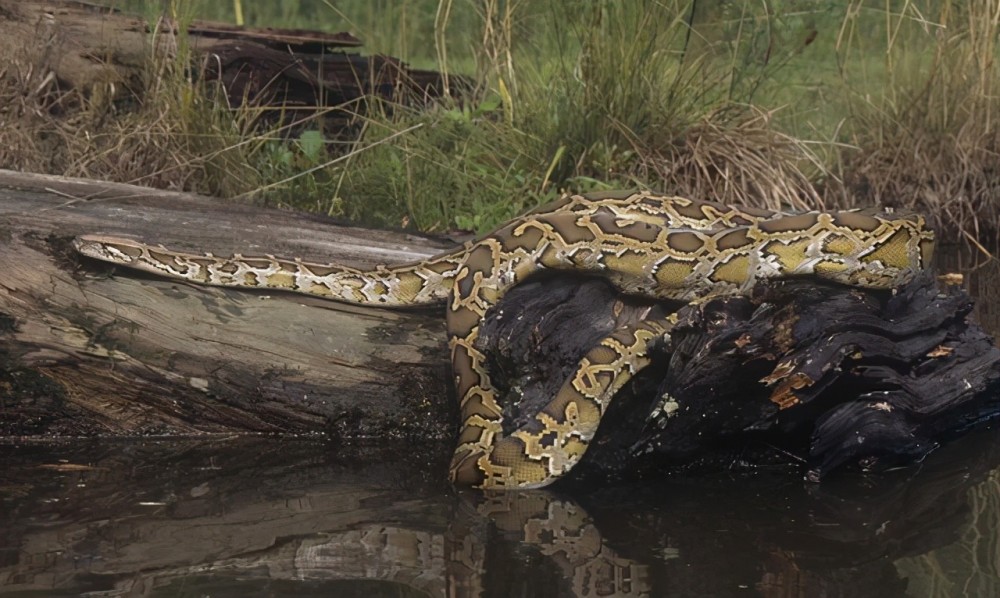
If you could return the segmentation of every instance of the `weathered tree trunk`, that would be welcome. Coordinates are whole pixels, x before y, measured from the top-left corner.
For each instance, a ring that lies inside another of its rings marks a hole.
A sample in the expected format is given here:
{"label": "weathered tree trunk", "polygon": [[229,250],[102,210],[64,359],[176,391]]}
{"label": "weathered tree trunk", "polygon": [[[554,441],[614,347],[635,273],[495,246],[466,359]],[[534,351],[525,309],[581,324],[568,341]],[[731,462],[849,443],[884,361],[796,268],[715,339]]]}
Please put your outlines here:
{"label": "weathered tree trunk", "polygon": [[[367,56],[355,51],[363,42],[350,34],[270,28],[247,28],[218,23],[194,21],[186,28],[187,39],[196,61],[196,75],[222,84],[230,106],[237,107],[245,103],[275,108],[263,113],[265,121],[303,121],[307,115],[323,111],[326,134],[352,136],[357,114],[366,108],[358,99],[368,96],[402,104],[424,103],[429,98],[459,95],[469,90],[473,83],[465,77],[415,69],[393,57],[381,55]],[[167,19],[155,24],[106,6],[73,0],[0,0],[0,77],[6,73],[6,66],[25,62],[15,68],[26,69],[43,55],[59,89],[75,89],[87,96],[95,94],[131,102],[128,94],[142,89],[141,82],[151,60],[151,43],[170,56],[178,44],[174,38],[178,24]],[[329,113],[326,108],[351,104],[346,111]]]}
{"label": "weathered tree trunk", "polygon": [[0,171],[0,397],[0,435],[53,434],[170,434],[244,432],[305,433],[327,431],[352,435],[451,437],[455,418],[449,382],[442,310],[396,311],[360,308],[301,296],[198,287],[130,272],[123,276],[95,261],[83,268],[68,242],[81,232],[122,235],[193,251],[271,253],[363,266],[414,260],[442,250],[443,244],[412,235],[337,226],[327,219],[130,186]]}

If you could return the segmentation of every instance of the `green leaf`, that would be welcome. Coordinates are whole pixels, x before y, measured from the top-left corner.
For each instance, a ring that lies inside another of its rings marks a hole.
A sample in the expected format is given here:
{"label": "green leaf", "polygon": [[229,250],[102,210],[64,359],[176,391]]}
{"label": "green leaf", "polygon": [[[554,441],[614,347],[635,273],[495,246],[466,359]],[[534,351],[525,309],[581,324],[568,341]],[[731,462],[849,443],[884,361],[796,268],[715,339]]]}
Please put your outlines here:
{"label": "green leaf", "polygon": [[303,155],[314,162],[318,162],[322,155],[325,145],[325,140],[321,132],[313,130],[302,132],[299,138],[298,143]]}

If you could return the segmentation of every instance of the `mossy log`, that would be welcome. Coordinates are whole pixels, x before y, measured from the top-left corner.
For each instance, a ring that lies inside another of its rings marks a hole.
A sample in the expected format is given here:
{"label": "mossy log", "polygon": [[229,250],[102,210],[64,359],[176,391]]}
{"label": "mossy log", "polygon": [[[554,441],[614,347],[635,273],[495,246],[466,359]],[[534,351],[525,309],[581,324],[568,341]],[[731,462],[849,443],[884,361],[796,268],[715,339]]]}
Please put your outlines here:
{"label": "mossy log", "polygon": [[[437,252],[449,244],[410,235],[338,226],[328,219],[125,186],[0,171],[0,276],[1,434],[8,436],[84,434],[121,435],[232,433],[327,434],[335,438],[392,437],[450,440],[458,422],[448,371],[442,307],[424,310],[369,309],[295,295],[204,287],[143,275],[81,258],[69,246],[73,236],[85,233],[124,235],[190,252],[271,253],[360,266],[408,261]],[[942,441],[999,411],[1000,353],[987,333],[968,318],[973,304],[964,290],[941,286],[929,272],[897,291],[866,291],[805,280],[761,285],[751,297],[725,298],[685,307],[620,296],[606,282],[569,275],[542,277],[518,286],[484,320],[480,341],[495,381],[504,393],[508,427],[520,424],[554,394],[588,348],[616,327],[656,312],[679,310],[679,325],[655,351],[657,359],[613,400],[590,453],[573,476],[637,474],[666,465],[799,462],[816,479],[846,462],[875,468],[921,457]]]}

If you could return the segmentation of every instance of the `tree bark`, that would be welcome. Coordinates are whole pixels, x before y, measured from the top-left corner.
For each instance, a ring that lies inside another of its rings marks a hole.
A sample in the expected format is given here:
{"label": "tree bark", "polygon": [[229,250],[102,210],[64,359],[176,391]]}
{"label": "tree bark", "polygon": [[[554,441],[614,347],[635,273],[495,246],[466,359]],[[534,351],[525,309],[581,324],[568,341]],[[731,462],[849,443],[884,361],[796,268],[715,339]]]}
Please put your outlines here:
{"label": "tree bark", "polygon": [[[195,76],[221,83],[230,106],[254,105],[274,108],[261,114],[268,123],[311,122],[306,116],[323,112],[326,135],[354,137],[357,132],[357,113],[365,109],[361,97],[376,97],[397,104],[421,105],[431,98],[446,96],[460,97],[474,86],[469,78],[413,68],[395,57],[380,55],[367,56],[355,51],[363,42],[350,34],[288,29],[239,27],[221,23],[194,21],[187,25],[185,40],[193,53]],[[128,94],[141,92],[152,57],[151,46],[167,57],[175,54],[179,45],[175,37],[180,24],[165,17],[155,24],[106,6],[73,0],[0,0],[0,76],[43,66],[35,64],[42,59],[60,90],[75,89],[86,97],[107,96],[126,103],[134,101]],[[347,110],[328,110],[350,104]]]}
{"label": "tree bark", "polygon": [[357,307],[295,295],[200,287],[132,272],[119,277],[114,268],[78,257],[68,242],[83,232],[127,236],[188,251],[271,253],[359,266],[410,261],[441,251],[447,244],[408,234],[338,226],[328,219],[125,185],[0,171],[0,394],[4,399],[0,422],[0,435],[116,435],[250,432],[299,433],[331,432],[343,436],[388,436],[451,437],[455,418],[448,373],[442,309],[401,311]]}

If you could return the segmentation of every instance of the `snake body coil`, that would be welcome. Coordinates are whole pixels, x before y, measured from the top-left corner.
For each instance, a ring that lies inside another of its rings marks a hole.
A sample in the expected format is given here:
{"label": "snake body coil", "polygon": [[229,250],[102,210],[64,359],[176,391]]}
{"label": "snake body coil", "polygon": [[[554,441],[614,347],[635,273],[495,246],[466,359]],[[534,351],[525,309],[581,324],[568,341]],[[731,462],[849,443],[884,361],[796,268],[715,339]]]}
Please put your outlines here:
{"label": "snake body coil", "polygon": [[604,277],[623,293],[683,301],[748,293],[759,280],[811,276],[862,288],[891,289],[908,281],[930,261],[934,240],[922,217],[873,211],[836,211],[793,214],[743,208],[639,191],[568,196],[511,222],[460,249],[409,264],[365,270],[279,258],[185,254],[120,238],[81,236],[74,241],[78,252],[93,258],[203,284],[288,290],[351,303],[388,307],[445,303],[452,366],[461,407],[461,427],[449,475],[456,484],[490,488],[545,486],[569,471],[584,453],[612,396],[648,362],[649,343],[670,333],[671,316],[616,330],[589,350],[553,399],[524,425],[506,436],[502,430],[503,416],[481,352],[475,346],[483,318],[510,288],[542,270],[574,271]]}

